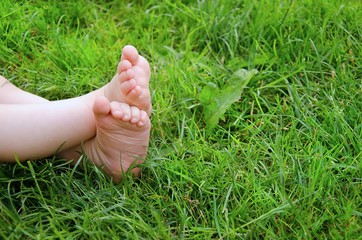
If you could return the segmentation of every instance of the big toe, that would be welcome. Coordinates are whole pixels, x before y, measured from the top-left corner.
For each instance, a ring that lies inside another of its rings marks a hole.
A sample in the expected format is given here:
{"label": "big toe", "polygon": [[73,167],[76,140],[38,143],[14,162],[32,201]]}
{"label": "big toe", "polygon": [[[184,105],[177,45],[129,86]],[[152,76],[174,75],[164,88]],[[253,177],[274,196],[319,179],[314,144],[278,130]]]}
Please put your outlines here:
{"label": "big toe", "polygon": [[139,59],[139,54],[137,50],[134,46],[130,45],[126,45],[122,50],[122,53],[121,60],[128,60],[133,65],[137,64],[137,63]]}
{"label": "big toe", "polygon": [[111,108],[109,100],[105,97],[104,96],[101,96],[97,97],[93,105],[93,111],[96,117],[101,117],[107,115],[110,111]]}

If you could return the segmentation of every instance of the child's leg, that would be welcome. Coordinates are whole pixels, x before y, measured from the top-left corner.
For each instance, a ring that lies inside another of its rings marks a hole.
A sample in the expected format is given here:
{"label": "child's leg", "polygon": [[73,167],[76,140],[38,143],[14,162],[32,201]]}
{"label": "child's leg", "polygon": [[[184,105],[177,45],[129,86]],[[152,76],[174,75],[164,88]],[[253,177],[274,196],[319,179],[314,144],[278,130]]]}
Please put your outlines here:
{"label": "child's leg", "polygon": [[[106,96],[109,101],[113,101],[124,102],[132,106],[136,106],[142,110],[145,110],[150,116],[152,109],[150,98],[150,94],[148,86],[150,78],[150,69],[149,64],[145,58],[139,55],[137,50],[133,46],[127,45],[122,50],[121,60],[118,65],[116,74],[110,82],[101,88],[96,90],[88,95],[84,100],[88,101],[88,105],[93,105],[94,99],[98,96]],[[3,77],[0,75],[0,104],[28,104],[49,102],[48,100],[22,90],[16,87]]]}
{"label": "child's leg", "polygon": [[[146,112],[135,107],[131,107],[127,104],[115,102],[110,103],[106,97],[102,96],[96,99],[92,110],[80,98],[41,104],[10,104],[0,105],[0,143],[0,160],[7,161],[14,161],[14,155],[18,160],[35,159],[55,154],[58,149],[69,149],[67,153],[74,154],[82,149],[79,143],[88,138],[96,131],[96,136],[84,142],[83,147],[85,153],[92,162],[112,177],[114,182],[119,182],[122,176],[122,172],[126,172],[134,162],[141,163],[146,156],[151,125],[149,118]],[[136,168],[131,171],[138,176],[140,170]]]}
{"label": "child's leg", "polygon": [[0,161],[15,161],[15,155],[20,160],[34,159],[46,157],[54,154],[59,150],[67,149],[75,146],[95,135],[95,119],[90,105],[89,105],[80,98],[74,98],[74,99],[43,103],[39,104],[0,104]]}
{"label": "child's leg", "polygon": [[[112,177],[114,182],[119,182],[123,171],[127,171],[133,162],[141,163],[146,155],[151,124],[146,112],[135,107],[131,107],[127,104],[115,102],[110,103],[106,97],[102,96],[95,100],[93,110],[79,98],[75,99],[39,104],[24,104],[0,105],[0,143],[0,161],[14,161],[14,155],[21,161],[28,159],[36,159],[55,154],[58,149],[71,149],[66,152],[73,155],[82,148],[79,143],[88,138],[92,138],[84,142],[83,149],[90,160]],[[133,169],[134,174],[138,175],[140,169]],[[93,139],[94,132],[98,133]]]}
{"label": "child's leg", "polygon": [[[138,54],[137,50],[130,46],[123,48],[122,59],[118,67],[116,76],[104,87],[81,97],[61,101],[51,102],[20,90],[15,87],[2,78],[0,80],[0,94],[1,98],[4,102],[19,103],[27,103],[26,105],[22,104],[0,104],[0,143],[5,143],[0,145],[0,160],[5,161],[14,161],[14,154],[18,154],[19,160],[42,158],[53,154],[58,150],[66,150],[78,145],[84,141],[94,136],[96,132],[94,115],[92,111],[92,107],[95,100],[98,96],[104,96],[110,101],[124,101],[130,104],[134,101],[134,105],[146,111],[150,114],[151,106],[148,84],[150,74],[148,62]],[[6,94],[7,87],[14,91],[12,94]]]}
{"label": "child's leg", "polygon": [[[148,62],[140,56],[133,47],[128,46],[123,49],[122,58],[117,69],[117,73],[110,83],[100,89],[81,97],[60,101],[50,102],[45,99],[23,91],[15,87],[4,78],[0,76],[0,161],[14,161],[16,156],[18,160],[36,159],[52,155],[61,150],[61,155],[67,159],[72,160],[78,159],[82,144],[84,141],[83,149],[89,159],[111,176],[114,182],[119,182],[123,171],[127,171],[133,162],[140,163],[146,155],[151,124],[148,116],[152,109],[148,84],[150,74]],[[139,169],[135,168],[132,172],[138,175]],[[124,100],[127,104],[117,102]]]}

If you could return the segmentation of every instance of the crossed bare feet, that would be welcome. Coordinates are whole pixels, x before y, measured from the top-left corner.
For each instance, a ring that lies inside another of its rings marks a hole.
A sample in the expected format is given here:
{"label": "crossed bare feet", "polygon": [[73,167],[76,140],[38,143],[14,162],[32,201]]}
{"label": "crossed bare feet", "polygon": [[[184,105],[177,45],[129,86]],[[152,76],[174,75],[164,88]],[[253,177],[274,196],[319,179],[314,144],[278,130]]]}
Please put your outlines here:
{"label": "crossed bare feet", "polygon": [[128,171],[131,166],[134,175],[139,175],[140,169],[133,166],[143,162],[146,155],[149,141],[149,135],[151,126],[149,117],[152,110],[149,87],[150,73],[150,68],[147,60],[140,56],[135,48],[131,46],[123,47],[121,60],[117,68],[117,73],[111,81],[102,88],[104,92],[104,96],[97,97],[93,105],[93,110],[96,122],[96,136],[83,144],[83,148],[85,153],[92,162],[110,176],[116,184],[121,180],[123,173]]}

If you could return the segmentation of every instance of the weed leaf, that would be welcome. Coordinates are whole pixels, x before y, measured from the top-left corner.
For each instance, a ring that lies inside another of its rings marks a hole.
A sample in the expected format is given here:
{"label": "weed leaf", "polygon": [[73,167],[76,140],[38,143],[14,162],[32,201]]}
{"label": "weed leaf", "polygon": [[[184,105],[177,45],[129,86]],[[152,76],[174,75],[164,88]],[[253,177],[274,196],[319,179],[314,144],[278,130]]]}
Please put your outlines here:
{"label": "weed leaf", "polygon": [[210,129],[214,128],[218,123],[220,119],[224,119],[224,114],[231,105],[235,102],[239,100],[244,89],[247,86],[251,79],[258,71],[255,69],[249,71],[244,69],[240,69],[233,74],[228,82],[221,88],[217,87],[214,83],[209,82],[202,90],[200,94],[200,102],[203,107],[203,112],[207,128]]}

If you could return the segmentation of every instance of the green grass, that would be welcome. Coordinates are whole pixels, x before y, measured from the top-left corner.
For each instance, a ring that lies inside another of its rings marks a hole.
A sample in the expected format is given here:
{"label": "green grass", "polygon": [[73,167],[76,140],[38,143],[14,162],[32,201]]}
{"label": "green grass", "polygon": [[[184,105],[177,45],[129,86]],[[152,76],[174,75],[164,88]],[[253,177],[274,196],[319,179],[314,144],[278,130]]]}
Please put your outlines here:
{"label": "green grass", "polygon": [[[204,1],[19,1],[1,0],[0,7],[0,73],[21,88],[52,100],[78,96],[104,85],[114,74],[122,46],[129,43],[135,45],[150,62],[152,70],[151,87],[155,112],[152,117],[153,126],[148,157],[140,179],[127,178],[119,185],[113,185],[105,175],[85,161],[83,171],[78,165],[75,169],[57,158],[19,164],[2,164],[0,170],[0,237],[12,239],[119,239],[211,239],[358,239],[362,234],[362,4],[358,1],[330,0],[270,1],[266,0]],[[230,107],[214,129],[206,128],[200,96],[202,90],[210,81],[220,87],[227,87],[229,78],[240,68],[259,71],[243,91],[241,99]]]}

